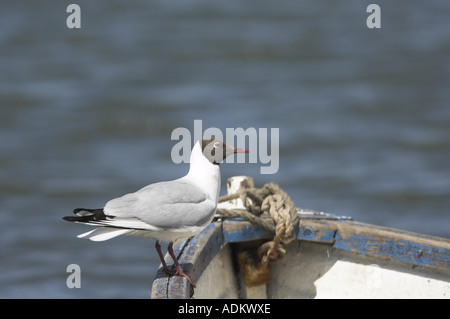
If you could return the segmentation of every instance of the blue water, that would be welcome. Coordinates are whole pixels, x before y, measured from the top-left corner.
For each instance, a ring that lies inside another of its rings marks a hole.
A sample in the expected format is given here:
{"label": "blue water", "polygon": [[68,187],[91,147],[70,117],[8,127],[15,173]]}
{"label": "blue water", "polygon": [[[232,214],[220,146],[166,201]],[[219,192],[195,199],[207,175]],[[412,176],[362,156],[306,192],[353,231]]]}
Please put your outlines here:
{"label": "blue water", "polygon": [[[279,128],[280,165],[277,174],[260,175],[261,163],[221,165],[224,195],[226,178],[235,175],[250,175],[259,187],[268,182],[275,182],[288,192],[298,207],[351,216],[354,220],[450,238],[450,5],[449,1],[377,1],[382,11],[382,29],[373,30],[366,27],[368,1],[236,1],[81,1],[75,2],[81,6],[81,29],[73,30],[66,27],[68,1],[1,2],[0,11],[0,298],[148,298],[159,261],[152,240],[126,237],[100,243],[77,239],[76,235],[91,229],[86,226],[70,224],[60,219],[77,207],[101,207],[110,199],[138,189],[150,183],[180,177],[189,170],[186,164],[175,165],[169,156],[176,142],[169,139],[174,128],[185,127],[192,131],[195,119],[202,120],[203,128]],[[73,262],[81,267],[81,289],[66,288],[66,267]]]}

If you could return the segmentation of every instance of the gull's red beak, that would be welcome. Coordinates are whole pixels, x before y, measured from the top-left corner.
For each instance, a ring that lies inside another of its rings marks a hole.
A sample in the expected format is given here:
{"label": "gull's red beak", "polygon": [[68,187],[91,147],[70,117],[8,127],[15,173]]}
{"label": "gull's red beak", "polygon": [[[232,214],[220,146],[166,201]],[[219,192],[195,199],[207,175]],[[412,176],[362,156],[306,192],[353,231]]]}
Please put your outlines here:
{"label": "gull's red beak", "polygon": [[249,150],[248,149],[240,148],[235,148],[234,151],[235,155],[237,153],[249,153]]}
{"label": "gull's red beak", "polygon": [[226,149],[224,151],[226,152],[226,156],[228,156],[232,154],[243,153],[249,153],[249,150],[244,148],[236,148],[226,145]]}

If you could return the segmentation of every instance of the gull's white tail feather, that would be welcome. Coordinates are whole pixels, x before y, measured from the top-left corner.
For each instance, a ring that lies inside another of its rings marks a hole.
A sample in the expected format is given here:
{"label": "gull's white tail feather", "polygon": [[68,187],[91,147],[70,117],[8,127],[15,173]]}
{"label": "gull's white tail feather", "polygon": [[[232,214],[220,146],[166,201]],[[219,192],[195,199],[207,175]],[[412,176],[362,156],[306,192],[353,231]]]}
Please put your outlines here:
{"label": "gull's white tail feather", "polygon": [[106,227],[100,227],[85,233],[81,234],[76,237],[81,238],[85,238],[89,239],[93,241],[105,241],[118,236],[120,235],[124,235],[133,231],[129,229],[122,229]]}

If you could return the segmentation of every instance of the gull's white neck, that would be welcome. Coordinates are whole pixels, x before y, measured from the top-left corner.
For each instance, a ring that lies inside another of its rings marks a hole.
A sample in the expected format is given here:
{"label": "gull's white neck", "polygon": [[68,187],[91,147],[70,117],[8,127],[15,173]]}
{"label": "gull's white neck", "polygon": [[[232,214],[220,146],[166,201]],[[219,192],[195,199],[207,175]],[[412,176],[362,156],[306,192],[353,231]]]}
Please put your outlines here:
{"label": "gull's white neck", "polygon": [[209,197],[217,203],[220,191],[221,179],[219,166],[213,164],[203,155],[201,146],[200,141],[197,141],[192,150],[190,158],[190,168],[188,174],[182,178],[188,180],[204,191]]}

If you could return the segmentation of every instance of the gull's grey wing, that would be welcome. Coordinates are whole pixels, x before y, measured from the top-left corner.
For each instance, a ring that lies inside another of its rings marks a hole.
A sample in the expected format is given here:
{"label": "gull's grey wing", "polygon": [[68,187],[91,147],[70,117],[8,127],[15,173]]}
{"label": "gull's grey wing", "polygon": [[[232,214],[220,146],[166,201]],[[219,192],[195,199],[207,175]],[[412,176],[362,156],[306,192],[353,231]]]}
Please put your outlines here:
{"label": "gull's grey wing", "polygon": [[137,225],[144,223],[155,229],[174,229],[184,227],[205,225],[213,215],[217,204],[211,199],[199,188],[194,185],[180,181],[172,181],[152,184],[140,190],[109,201],[104,208],[105,215],[112,216],[116,226],[120,227],[120,221],[124,222],[123,227],[136,228],[142,228],[138,226],[132,227],[133,223]]}

